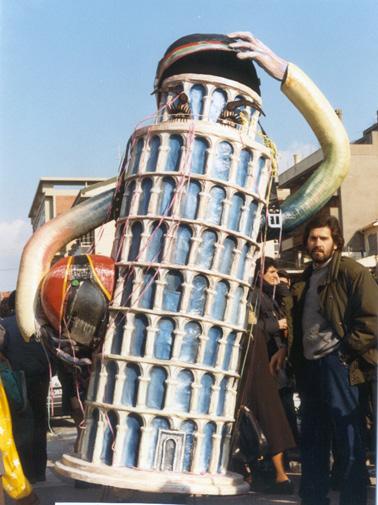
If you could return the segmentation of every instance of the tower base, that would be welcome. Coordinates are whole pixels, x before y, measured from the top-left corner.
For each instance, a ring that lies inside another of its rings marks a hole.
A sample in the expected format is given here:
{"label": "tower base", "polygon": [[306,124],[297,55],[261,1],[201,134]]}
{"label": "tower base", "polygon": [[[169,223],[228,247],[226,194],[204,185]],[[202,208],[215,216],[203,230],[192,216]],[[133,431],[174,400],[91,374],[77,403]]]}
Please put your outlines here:
{"label": "tower base", "polygon": [[204,495],[235,495],[248,493],[249,487],[241,475],[230,472],[215,475],[205,474],[201,475],[186,473],[179,473],[116,467],[94,464],[64,453],[61,459],[55,463],[55,471],[63,476],[78,480],[99,484],[110,487],[137,490],[147,492],[174,493]]}

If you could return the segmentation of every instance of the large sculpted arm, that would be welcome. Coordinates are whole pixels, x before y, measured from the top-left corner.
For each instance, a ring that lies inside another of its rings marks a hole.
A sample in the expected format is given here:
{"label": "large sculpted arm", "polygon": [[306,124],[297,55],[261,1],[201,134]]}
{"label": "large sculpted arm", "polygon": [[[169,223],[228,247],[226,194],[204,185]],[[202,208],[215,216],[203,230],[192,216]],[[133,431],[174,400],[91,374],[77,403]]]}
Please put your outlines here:
{"label": "large sculpted arm", "polygon": [[67,212],[50,221],[36,231],[29,240],[25,247],[21,258],[17,283],[16,310],[17,323],[24,339],[28,341],[36,331],[35,311],[40,283],[43,277],[49,269],[54,255],[63,247],[74,239],[88,232],[112,219],[110,210],[115,190],[109,190],[74,207]]}
{"label": "large sculpted arm", "polygon": [[286,61],[278,56],[260,41],[248,32],[235,32],[228,35],[236,41],[229,46],[237,52],[237,57],[241,59],[252,59],[270,75],[281,82],[281,89],[305,118],[316,136],[323,151],[323,162],[295,194],[286,199],[282,206],[283,226],[284,231],[289,232],[304,222],[321,209],[339,187],[349,170],[350,158],[350,150],[349,141],[345,130],[340,120],[326,98],[308,76],[301,70],[293,64]]}

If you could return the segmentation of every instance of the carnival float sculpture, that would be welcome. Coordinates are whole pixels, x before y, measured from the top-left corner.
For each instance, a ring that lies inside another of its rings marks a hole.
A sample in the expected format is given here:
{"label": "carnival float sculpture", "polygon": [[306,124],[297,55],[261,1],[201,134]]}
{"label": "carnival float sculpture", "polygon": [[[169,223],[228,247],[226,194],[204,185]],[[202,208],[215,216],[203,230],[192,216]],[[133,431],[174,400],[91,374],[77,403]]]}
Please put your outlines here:
{"label": "carnival float sculpture", "polygon": [[[252,60],[281,82],[282,91],[302,113],[320,142],[325,160],[304,185],[281,206],[283,232],[291,231],[320,209],[342,182],[349,165],[349,141],[339,118],[316,86],[299,68],[279,57],[250,34],[242,32],[228,35],[199,34],[183,37],[171,45],[158,65],[154,92],[158,102],[153,124],[137,129],[130,139],[120,171],[117,187],[85,202],[39,228],[24,248],[17,286],[17,318],[25,340],[41,334],[58,356],[78,367],[88,364],[79,351],[90,349],[91,375],[85,406],[85,429],[79,454],[63,456],[56,466],[58,471],[73,478],[114,487],[152,491],[201,494],[238,494],[248,489],[241,476],[227,470],[242,358],[248,337],[246,312],[256,258],[259,254],[258,233],[267,208],[275,159],[271,141],[259,133],[259,118],[262,112],[259,82]],[[54,255],[68,242],[115,218],[116,228],[112,257],[84,256],[65,258],[50,268]],[[46,319],[55,331],[43,332]],[[41,306],[46,318],[42,324],[39,315]]]}

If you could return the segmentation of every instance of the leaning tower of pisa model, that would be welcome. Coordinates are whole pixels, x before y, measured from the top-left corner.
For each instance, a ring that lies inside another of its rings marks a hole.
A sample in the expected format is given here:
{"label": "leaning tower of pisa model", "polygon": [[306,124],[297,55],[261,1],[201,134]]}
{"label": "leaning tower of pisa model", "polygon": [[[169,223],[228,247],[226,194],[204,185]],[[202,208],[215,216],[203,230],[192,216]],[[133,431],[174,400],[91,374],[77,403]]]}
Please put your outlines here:
{"label": "leaning tower of pisa model", "polygon": [[[201,494],[236,494],[248,489],[241,477],[226,471],[243,350],[246,338],[246,306],[258,246],[256,242],[262,208],[265,204],[271,168],[270,151],[256,139],[258,117],[261,110],[261,99],[258,93],[246,84],[221,76],[179,71],[162,79],[159,85],[158,110],[155,124],[137,129],[132,137],[130,153],[125,161],[124,194],[117,225],[113,254],[117,264],[118,278],[102,353],[98,355],[91,378],[86,405],[86,429],[82,440],[80,458],[65,455],[57,469],[76,478],[122,488]],[[161,61],[170,63],[174,50]]]}

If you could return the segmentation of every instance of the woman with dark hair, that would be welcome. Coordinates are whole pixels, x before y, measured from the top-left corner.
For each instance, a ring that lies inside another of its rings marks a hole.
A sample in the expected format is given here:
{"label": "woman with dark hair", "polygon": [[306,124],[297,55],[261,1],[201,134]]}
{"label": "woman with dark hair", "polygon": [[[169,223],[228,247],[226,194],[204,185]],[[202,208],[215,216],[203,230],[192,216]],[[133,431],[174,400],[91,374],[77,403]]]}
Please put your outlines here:
{"label": "woman with dark hair", "polygon": [[258,289],[257,324],[263,331],[266,341],[271,373],[275,375],[281,401],[292,432],[296,442],[299,442],[296,413],[293,399],[294,387],[294,381],[289,377],[288,364],[286,358],[288,349],[292,341],[292,323],[291,319],[292,297],[288,284],[280,281],[280,272],[274,259],[266,257],[263,262],[260,258],[256,264],[256,288]]}
{"label": "woman with dark hair", "polygon": [[255,277],[256,281],[255,300],[257,320],[257,325],[263,332],[266,338],[266,342],[270,361],[270,367],[273,374],[276,374],[282,367],[287,354],[288,340],[291,339],[291,330],[289,336],[289,328],[288,323],[289,311],[284,309],[290,297],[290,293],[288,289],[280,284],[277,265],[274,259],[269,257],[262,258],[264,259],[259,258],[256,263]]}
{"label": "woman with dark hair", "polygon": [[[286,356],[286,347],[284,338],[281,346],[275,343],[275,334],[287,330],[287,321],[283,316],[272,322],[265,314],[266,310],[263,298],[267,296],[261,290],[261,286],[257,285],[254,290],[255,297],[253,301],[253,306],[257,305],[256,312],[257,319],[253,331],[253,339],[249,348],[242,380],[242,391],[240,397],[240,406],[245,406],[253,412],[268,442],[268,453],[274,468],[274,481],[262,486],[262,491],[273,494],[290,494],[294,492],[293,485],[285,471],[283,453],[296,445],[281,402],[277,385],[276,373],[283,364]],[[256,266],[257,277],[262,272],[261,282],[266,275],[278,280],[276,267],[273,259],[265,257],[265,264],[262,268],[260,260]],[[251,472],[252,488],[254,487],[254,469],[252,464]],[[273,352],[275,344],[277,349]],[[273,343],[268,341],[273,338]],[[270,358],[268,349],[270,349]]]}

